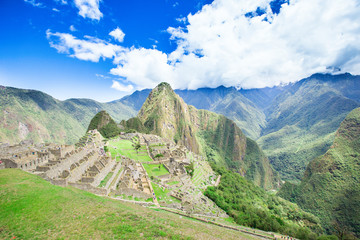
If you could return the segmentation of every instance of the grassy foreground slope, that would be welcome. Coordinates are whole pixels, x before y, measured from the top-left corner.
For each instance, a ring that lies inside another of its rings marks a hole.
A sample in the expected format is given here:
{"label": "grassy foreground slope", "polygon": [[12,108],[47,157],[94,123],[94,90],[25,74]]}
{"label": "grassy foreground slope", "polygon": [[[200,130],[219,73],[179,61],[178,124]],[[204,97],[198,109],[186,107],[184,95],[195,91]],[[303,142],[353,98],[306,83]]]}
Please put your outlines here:
{"label": "grassy foreground slope", "polygon": [[153,210],[128,203],[121,202],[97,196],[87,192],[70,187],[64,188],[52,185],[39,177],[30,174],[17,169],[5,169],[0,171],[0,239],[46,239],[175,239],[251,239],[251,237],[242,233],[203,223],[165,212]]}

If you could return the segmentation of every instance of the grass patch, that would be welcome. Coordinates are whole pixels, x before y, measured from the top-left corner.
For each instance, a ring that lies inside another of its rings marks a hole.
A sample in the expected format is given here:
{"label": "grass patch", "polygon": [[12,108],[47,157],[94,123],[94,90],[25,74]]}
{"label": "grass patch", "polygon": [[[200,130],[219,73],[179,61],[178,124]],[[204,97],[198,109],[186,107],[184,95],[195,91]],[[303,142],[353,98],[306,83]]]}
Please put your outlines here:
{"label": "grass patch", "polygon": [[122,155],[139,162],[148,162],[153,160],[148,156],[146,146],[142,146],[136,151],[133,145],[134,144],[132,141],[128,140],[110,140],[109,143],[108,148],[113,158],[118,155]]}
{"label": "grass patch", "polygon": [[169,174],[168,170],[165,168],[163,164],[154,164],[156,165],[150,164],[143,164],[143,165],[149,176],[149,177],[154,176],[159,176]]}
{"label": "grass patch", "polygon": [[105,178],[101,181],[98,187],[105,187],[110,178],[112,177],[113,173],[114,172],[109,172]]}
{"label": "grass patch", "polygon": [[169,182],[166,184],[171,185],[175,185],[179,183],[179,181],[171,181],[173,182]]}

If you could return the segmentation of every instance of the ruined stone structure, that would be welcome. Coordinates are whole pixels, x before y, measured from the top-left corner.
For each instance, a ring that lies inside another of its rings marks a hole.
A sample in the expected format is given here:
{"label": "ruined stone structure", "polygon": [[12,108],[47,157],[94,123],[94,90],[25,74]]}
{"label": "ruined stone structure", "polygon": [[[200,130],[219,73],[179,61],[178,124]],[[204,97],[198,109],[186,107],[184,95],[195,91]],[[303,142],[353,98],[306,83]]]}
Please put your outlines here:
{"label": "ruined stone structure", "polygon": [[[136,152],[138,156],[147,155],[154,161],[143,163],[119,154],[116,156],[117,160],[111,157],[110,153],[105,153],[103,139],[97,130],[91,130],[75,145],[39,144],[35,145],[28,141],[12,146],[5,144],[0,144],[0,168],[19,168],[40,176],[54,184],[62,186],[71,186],[100,195],[109,196],[122,199],[126,196],[141,199],[143,205],[148,198],[154,200],[152,204],[165,206],[178,209],[188,213],[217,217],[222,217],[227,215],[210,200],[204,196],[201,190],[220,181],[220,178],[216,176],[207,162],[202,157],[189,152],[184,146],[177,145],[173,142],[154,135],[135,133],[120,134],[117,141],[128,140],[146,147]],[[143,164],[151,165],[155,164],[164,166],[168,173],[160,176],[154,176],[150,179]],[[168,198],[174,197],[173,200],[158,199],[151,183],[168,192]],[[197,170],[197,175],[192,178],[188,175],[185,167],[192,163]]]}
{"label": "ruined stone structure", "polygon": [[129,158],[122,158],[123,171],[119,180],[116,185],[116,189],[111,192],[118,195],[123,194],[135,197],[146,199],[153,197],[153,192],[146,172],[141,163],[137,163]]}

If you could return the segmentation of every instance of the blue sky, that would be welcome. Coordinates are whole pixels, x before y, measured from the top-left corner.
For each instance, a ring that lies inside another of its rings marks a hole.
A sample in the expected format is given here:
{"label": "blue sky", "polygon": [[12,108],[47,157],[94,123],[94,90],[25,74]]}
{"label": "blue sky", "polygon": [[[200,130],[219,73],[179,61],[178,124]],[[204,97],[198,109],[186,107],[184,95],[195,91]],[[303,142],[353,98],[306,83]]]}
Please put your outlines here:
{"label": "blue sky", "polygon": [[[113,65],[111,60],[107,59],[96,62],[82,61],[57,52],[56,49],[50,47],[49,42],[46,36],[46,31],[50,29],[57,32],[70,33],[80,38],[87,35],[99,38],[104,38],[116,43],[108,34],[118,27],[127,34],[121,45],[125,47],[137,47],[151,48],[155,47],[165,52],[171,52],[176,48],[176,44],[169,40],[170,34],[166,31],[169,26],[180,26],[185,24],[175,20],[196,12],[205,4],[210,2],[205,0],[190,0],[184,1],[164,0],[151,1],[147,0],[128,0],[102,1],[99,5],[99,9],[103,15],[100,20],[79,16],[79,10],[72,0],[65,1],[45,0],[26,1],[22,0],[1,0],[0,7],[1,36],[0,41],[0,84],[15,87],[42,90],[60,99],[65,99],[73,97],[83,97],[106,101],[117,99],[128,93],[118,91],[112,88],[112,80],[119,77],[110,75],[109,71]],[[75,32],[70,30],[70,26],[74,28]],[[109,78],[99,77],[101,75]]]}
{"label": "blue sky", "polygon": [[183,1],[171,0],[0,0],[0,85],[41,90],[61,100],[69,98],[90,98],[101,101],[109,101],[120,98],[138,89],[151,88],[162,81],[167,81],[175,88],[195,89],[199,87],[216,87],[220,85],[248,88],[271,86],[293,82],[317,72],[349,72],[353,74],[360,74],[360,5],[358,0],[296,0],[292,1],[278,0],[189,0]]}

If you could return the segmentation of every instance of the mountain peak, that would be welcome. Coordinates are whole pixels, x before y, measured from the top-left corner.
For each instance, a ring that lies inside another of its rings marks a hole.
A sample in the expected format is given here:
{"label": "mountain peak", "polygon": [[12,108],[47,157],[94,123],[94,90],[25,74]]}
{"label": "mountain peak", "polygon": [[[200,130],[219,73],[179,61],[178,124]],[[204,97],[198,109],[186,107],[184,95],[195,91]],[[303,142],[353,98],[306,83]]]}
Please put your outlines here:
{"label": "mountain peak", "polygon": [[164,91],[171,93],[175,93],[174,92],[170,84],[166,82],[162,82],[156,86],[152,91],[152,92],[156,92],[160,93]]}

